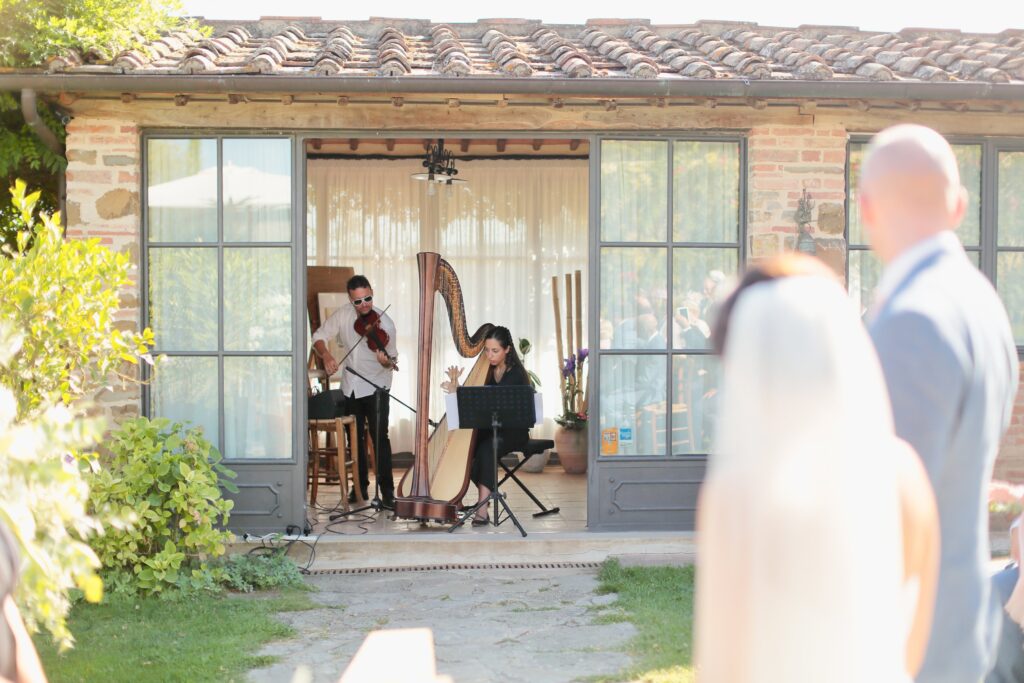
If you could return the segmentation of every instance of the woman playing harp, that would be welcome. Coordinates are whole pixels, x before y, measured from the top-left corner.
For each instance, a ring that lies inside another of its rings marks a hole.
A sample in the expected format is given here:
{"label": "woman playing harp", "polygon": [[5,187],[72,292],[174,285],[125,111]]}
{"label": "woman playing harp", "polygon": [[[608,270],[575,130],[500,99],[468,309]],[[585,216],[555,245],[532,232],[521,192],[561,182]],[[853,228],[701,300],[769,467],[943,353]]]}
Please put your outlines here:
{"label": "woman playing harp", "polygon": [[[484,356],[489,364],[484,385],[493,386],[531,385],[528,376],[518,356],[509,329],[500,325],[487,332],[484,343]],[[496,464],[493,457],[494,429],[477,430],[477,437],[472,456],[470,479],[478,488],[479,500],[484,500],[496,486]],[[503,429],[497,439],[497,452],[500,456],[513,451],[525,451],[529,436],[528,429]],[[458,379],[463,369],[452,365],[447,371],[449,380],[441,384],[447,393],[454,393],[458,387]],[[475,526],[486,525],[489,521],[486,507],[482,507],[471,522]]]}

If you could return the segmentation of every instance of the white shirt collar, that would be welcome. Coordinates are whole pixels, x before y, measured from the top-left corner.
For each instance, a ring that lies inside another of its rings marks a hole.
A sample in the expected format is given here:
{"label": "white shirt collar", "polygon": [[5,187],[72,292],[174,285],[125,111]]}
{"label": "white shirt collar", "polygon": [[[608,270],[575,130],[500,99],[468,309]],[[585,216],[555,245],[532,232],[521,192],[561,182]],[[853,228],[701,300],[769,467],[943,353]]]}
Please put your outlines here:
{"label": "white shirt collar", "polygon": [[875,298],[877,305],[889,298],[902,281],[924,260],[939,250],[947,251],[952,250],[959,252],[963,251],[961,243],[955,233],[950,230],[943,230],[935,235],[920,241],[896,257],[884,270],[878,285]]}

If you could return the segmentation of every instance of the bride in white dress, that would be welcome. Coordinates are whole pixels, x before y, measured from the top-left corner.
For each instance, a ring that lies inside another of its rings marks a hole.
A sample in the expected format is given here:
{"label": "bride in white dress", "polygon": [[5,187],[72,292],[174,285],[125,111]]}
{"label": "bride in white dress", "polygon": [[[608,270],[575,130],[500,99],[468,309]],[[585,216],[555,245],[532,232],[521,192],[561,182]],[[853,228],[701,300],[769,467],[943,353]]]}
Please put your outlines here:
{"label": "bride in white dress", "polygon": [[894,437],[890,406],[879,364],[865,330],[840,285],[820,276],[797,276],[761,282],[742,291],[731,311],[723,359],[724,384],[717,436],[699,503],[696,617],[697,679],[711,683],[909,682],[926,646],[934,591],[938,523],[926,477],[913,451]]}

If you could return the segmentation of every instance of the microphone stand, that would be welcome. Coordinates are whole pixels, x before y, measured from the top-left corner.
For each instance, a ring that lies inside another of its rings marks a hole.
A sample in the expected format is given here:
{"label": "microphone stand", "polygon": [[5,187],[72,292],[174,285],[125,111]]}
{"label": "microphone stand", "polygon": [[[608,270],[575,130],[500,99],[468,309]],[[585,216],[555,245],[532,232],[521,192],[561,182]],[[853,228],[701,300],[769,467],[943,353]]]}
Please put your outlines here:
{"label": "microphone stand", "polygon": [[[375,410],[374,443],[375,451],[379,450],[380,438],[380,403],[381,395],[385,394],[415,414],[416,410],[400,399],[391,394],[389,389],[378,384],[351,367],[346,366],[345,370],[366,382],[375,388]],[[358,513],[372,508],[376,514],[384,507],[380,495],[380,481],[376,467],[379,460],[375,459],[374,468],[375,494],[372,500],[365,506],[351,511],[332,514],[329,518],[332,522],[339,518]],[[428,419],[428,423],[433,427],[437,428],[437,423]],[[379,451],[375,456],[380,457]]]}

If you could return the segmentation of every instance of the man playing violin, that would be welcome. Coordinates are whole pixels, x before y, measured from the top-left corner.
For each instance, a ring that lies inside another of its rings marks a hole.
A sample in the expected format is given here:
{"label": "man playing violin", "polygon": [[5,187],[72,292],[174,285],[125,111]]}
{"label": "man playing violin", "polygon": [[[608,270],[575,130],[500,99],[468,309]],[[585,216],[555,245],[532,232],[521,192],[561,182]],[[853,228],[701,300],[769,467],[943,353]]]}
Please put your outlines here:
{"label": "man playing violin", "polygon": [[[393,372],[397,367],[396,330],[393,320],[382,310],[373,305],[373,290],[367,278],[361,274],[348,279],[347,291],[352,307],[343,306],[333,313],[312,336],[314,350],[323,361],[326,372],[332,377],[340,366],[327,347],[327,340],[335,337],[348,355],[345,364],[377,385],[390,389]],[[365,437],[367,428],[372,438],[376,456],[377,472],[384,507],[394,509],[394,484],[392,472],[392,455],[389,437],[389,400],[387,395],[375,396],[376,389],[369,383],[353,373],[343,372],[340,379],[347,413],[355,416],[357,422],[359,483],[362,495],[366,500],[369,483]],[[349,500],[355,502],[355,490],[350,493]]]}

